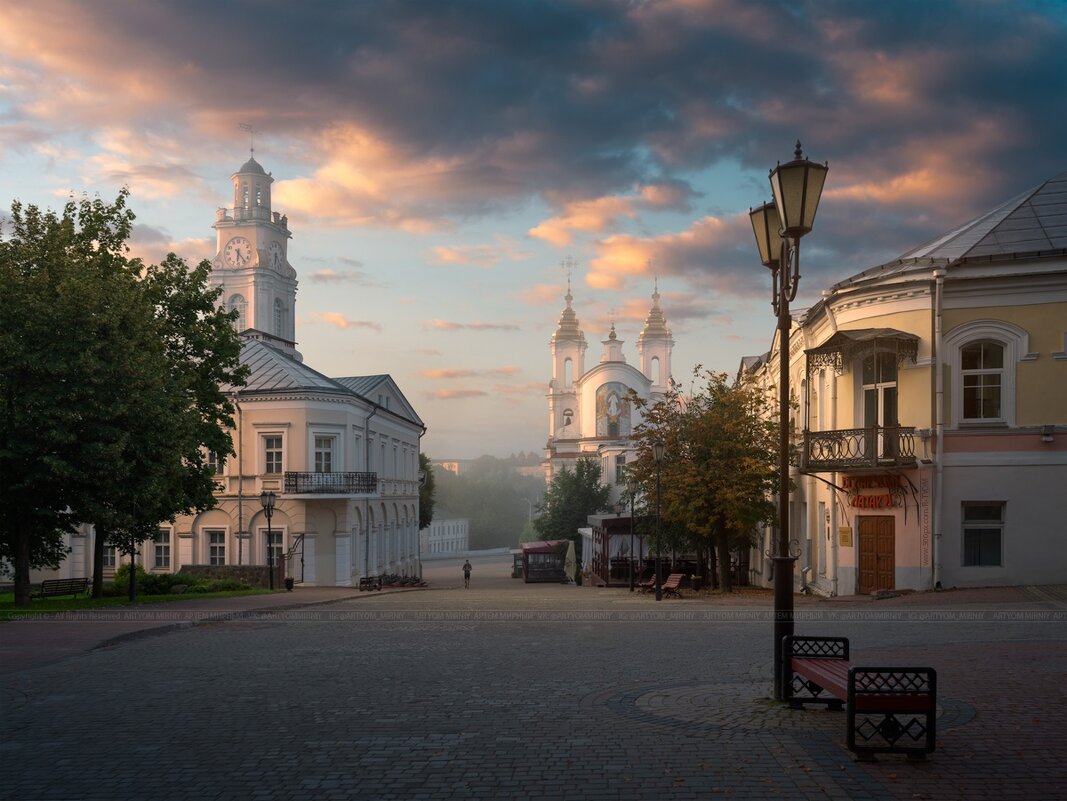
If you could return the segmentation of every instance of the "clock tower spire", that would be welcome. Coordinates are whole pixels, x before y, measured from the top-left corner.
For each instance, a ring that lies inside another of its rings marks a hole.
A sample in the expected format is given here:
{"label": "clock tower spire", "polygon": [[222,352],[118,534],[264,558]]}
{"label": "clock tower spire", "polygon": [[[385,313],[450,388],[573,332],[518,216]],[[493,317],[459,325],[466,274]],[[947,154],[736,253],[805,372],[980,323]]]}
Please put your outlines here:
{"label": "clock tower spire", "polygon": [[223,287],[222,301],[228,309],[236,309],[239,315],[236,325],[244,336],[260,339],[299,358],[295,348],[295,302],[297,286],[296,273],[287,260],[287,247],[291,234],[286,216],[271,209],[271,185],[275,179],[251,156],[231,177],[233,192],[233,208],[219,208],[216,213],[217,250],[213,262],[212,285]]}

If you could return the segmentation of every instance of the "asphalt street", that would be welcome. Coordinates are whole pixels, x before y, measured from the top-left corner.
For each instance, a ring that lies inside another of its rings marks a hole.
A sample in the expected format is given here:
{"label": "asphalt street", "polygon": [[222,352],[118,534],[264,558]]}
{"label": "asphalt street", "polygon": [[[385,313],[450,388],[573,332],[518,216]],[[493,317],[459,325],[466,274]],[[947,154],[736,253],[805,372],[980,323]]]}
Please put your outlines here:
{"label": "asphalt street", "polygon": [[[770,595],[748,593],[728,599],[691,597],[660,602],[626,590],[526,584],[508,577],[509,556],[475,558],[471,590],[462,589],[461,561],[427,564],[431,588],[404,592],[302,591],[206,610],[175,606],[168,616],[110,634],[104,623],[73,620],[0,624],[0,637],[18,645],[0,649],[3,723],[0,745],[0,799],[592,799],[951,799],[1062,798],[1067,787],[1067,746],[1061,733],[1067,707],[1067,587],[915,594],[890,600],[797,598],[798,633],[849,636],[855,657],[874,663],[932,665],[939,673],[939,750],[922,764],[887,755],[874,764],[855,762],[844,746],[844,713],[790,709],[770,699],[771,641]],[[65,629],[92,627],[76,647],[48,647]]]}

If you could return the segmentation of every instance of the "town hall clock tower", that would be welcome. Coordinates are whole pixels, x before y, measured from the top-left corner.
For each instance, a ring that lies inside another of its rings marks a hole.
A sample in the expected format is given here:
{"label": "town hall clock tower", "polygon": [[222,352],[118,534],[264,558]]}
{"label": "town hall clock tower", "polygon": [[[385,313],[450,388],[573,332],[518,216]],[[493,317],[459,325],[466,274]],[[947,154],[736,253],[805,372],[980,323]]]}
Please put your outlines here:
{"label": "town hall clock tower", "polygon": [[217,248],[210,283],[223,289],[221,301],[229,309],[238,311],[237,330],[249,337],[260,339],[298,358],[295,348],[295,321],[296,273],[287,260],[287,246],[290,235],[287,217],[271,210],[271,185],[274,179],[252,157],[231,178],[233,185],[233,209],[219,208],[216,213]]}

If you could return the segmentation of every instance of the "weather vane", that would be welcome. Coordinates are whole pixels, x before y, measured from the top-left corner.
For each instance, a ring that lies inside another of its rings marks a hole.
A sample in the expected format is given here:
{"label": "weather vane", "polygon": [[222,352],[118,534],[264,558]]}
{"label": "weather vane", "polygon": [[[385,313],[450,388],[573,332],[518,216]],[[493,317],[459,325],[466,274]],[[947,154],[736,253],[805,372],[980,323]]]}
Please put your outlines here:
{"label": "weather vane", "polygon": [[254,136],[256,132],[252,126],[252,125],[244,123],[239,123],[239,128],[244,131],[248,132],[250,137],[250,153],[253,158],[254,156]]}

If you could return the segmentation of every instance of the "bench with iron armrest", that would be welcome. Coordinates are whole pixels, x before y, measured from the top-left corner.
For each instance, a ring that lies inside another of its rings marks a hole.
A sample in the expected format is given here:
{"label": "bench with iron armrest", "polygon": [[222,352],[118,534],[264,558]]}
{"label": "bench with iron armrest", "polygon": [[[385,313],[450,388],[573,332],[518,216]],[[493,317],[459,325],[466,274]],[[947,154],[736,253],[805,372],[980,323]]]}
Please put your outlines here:
{"label": "bench with iron armrest", "polygon": [[821,703],[839,711],[844,703],[847,715],[847,747],[862,760],[873,760],[876,753],[903,753],[910,759],[923,759],[936,748],[936,670],[928,667],[874,667],[853,665],[849,658],[849,642],[847,638],[786,636],[783,640],[783,657],[782,696],[794,708],[802,708],[804,704]]}
{"label": "bench with iron armrest", "polygon": [[382,578],[379,576],[365,576],[360,578],[359,583],[359,591],[376,590],[382,590]]}
{"label": "bench with iron armrest", "polygon": [[76,596],[80,594],[87,594],[90,586],[90,578],[78,578],[74,579],[49,579],[43,580],[35,596],[40,598],[65,596],[67,595]]}

